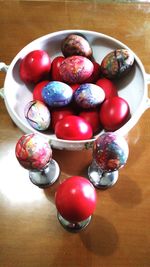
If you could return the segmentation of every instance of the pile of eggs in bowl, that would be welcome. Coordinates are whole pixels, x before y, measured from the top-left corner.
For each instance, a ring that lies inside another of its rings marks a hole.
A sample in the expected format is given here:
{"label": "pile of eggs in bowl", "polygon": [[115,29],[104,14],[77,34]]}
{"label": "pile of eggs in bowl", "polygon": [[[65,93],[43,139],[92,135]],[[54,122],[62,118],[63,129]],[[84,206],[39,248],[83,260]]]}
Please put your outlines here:
{"label": "pile of eggs in bowl", "polygon": [[128,74],[134,63],[134,56],[128,49],[117,49],[105,55],[100,64],[95,61],[92,48],[84,36],[77,34],[70,34],[62,41],[60,51],[63,53],[51,60],[48,54],[45,50],[34,50],[30,52],[20,61],[19,74],[22,81],[27,84],[33,84],[33,100],[26,104],[24,108],[24,115],[30,125],[35,129],[39,131],[44,132],[50,129],[59,139],[72,140],[84,140],[89,139],[102,130],[109,131],[115,131],[125,124],[130,119],[130,109],[126,100],[118,96],[118,89],[115,82]]}

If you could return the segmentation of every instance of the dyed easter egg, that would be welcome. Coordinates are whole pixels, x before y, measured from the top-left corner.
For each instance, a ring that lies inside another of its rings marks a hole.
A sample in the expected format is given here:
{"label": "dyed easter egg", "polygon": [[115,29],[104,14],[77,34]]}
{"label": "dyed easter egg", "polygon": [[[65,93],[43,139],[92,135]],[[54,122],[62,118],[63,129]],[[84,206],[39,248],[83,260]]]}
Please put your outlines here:
{"label": "dyed easter egg", "polygon": [[37,100],[32,100],[34,101],[30,101],[25,107],[24,114],[25,112],[25,117],[30,125],[35,129],[41,131],[48,129],[48,126],[49,128],[51,118],[49,110],[45,104]]}
{"label": "dyed easter egg", "polygon": [[61,81],[63,82],[59,72],[59,69],[60,65],[65,58],[62,56],[58,56],[54,58],[51,65],[51,79],[54,81]]}
{"label": "dyed easter egg", "polygon": [[96,109],[88,109],[86,110],[82,110],[79,114],[79,116],[83,118],[91,125],[93,132],[93,134],[95,134],[99,132],[103,128],[100,121],[99,114],[98,110]]}
{"label": "dyed easter egg", "polygon": [[59,107],[61,108],[57,108],[51,111],[51,127],[54,131],[55,129],[56,123],[65,117],[69,115],[73,115],[74,114],[73,110],[69,107]]}
{"label": "dyed easter egg", "polygon": [[64,82],[70,83],[80,83],[84,82],[84,80],[88,79],[91,75],[93,71],[94,67],[92,62],[87,58],[82,56],[73,56],[66,58],[61,64],[59,70],[61,76],[64,81]]}
{"label": "dyed easter egg", "polygon": [[51,161],[52,157],[52,151],[50,146],[48,142],[45,138],[40,135],[32,133],[33,134],[27,134],[22,136],[18,141],[16,145],[15,152],[17,158],[19,162],[25,169],[32,170],[40,170],[47,166],[47,164]]}
{"label": "dyed easter egg", "polygon": [[65,38],[62,42],[61,49],[64,56],[66,57],[74,55],[78,55],[87,57],[91,57],[92,55],[92,50],[90,46],[90,45],[86,39],[79,35],[75,34],[71,34]]}
{"label": "dyed easter egg", "polygon": [[114,133],[108,132],[99,136],[94,143],[94,147],[93,152],[94,158],[99,167],[105,172],[109,172],[117,170],[125,165],[126,162],[128,158],[129,150],[128,145],[124,137],[118,135]]}
{"label": "dyed easter egg", "polygon": [[65,106],[72,101],[73,91],[70,86],[62,82],[58,81],[51,81],[43,88],[42,92],[42,96],[44,100],[44,101],[48,106],[53,107],[60,107]]}
{"label": "dyed easter egg", "polygon": [[119,78],[123,76],[128,73],[131,69],[133,65],[134,61],[134,56],[132,52],[126,49],[116,49],[105,56],[101,63],[101,71],[103,75],[107,78],[114,79]]}
{"label": "dyed easter egg", "polygon": [[89,139],[92,137],[93,133],[92,128],[89,123],[88,123],[82,118],[78,116],[72,115],[68,115],[56,123],[55,130],[56,137],[61,139],[70,140],[84,140]]}
{"label": "dyed easter egg", "polygon": [[105,94],[103,90],[98,86],[94,84],[88,83],[87,83],[80,85],[80,86],[74,93],[74,97],[75,101],[80,107],[85,108],[93,108],[95,107],[104,101],[105,97]]}
{"label": "dyed easter egg", "polygon": [[93,214],[96,207],[96,191],[95,189],[88,179],[85,178],[80,176],[72,176],[67,179],[61,183],[58,187],[55,195],[55,199],[56,207],[58,211],[62,216],[65,219],[71,222],[80,222],[87,219],[87,218]]}
{"label": "dyed easter egg", "polygon": [[129,105],[126,100],[118,96],[114,96],[116,97],[109,98],[105,100],[102,104],[100,108],[99,117],[100,115],[100,120],[105,130],[110,131],[114,131],[118,129],[126,123],[129,119],[131,115],[130,114],[130,109]]}
{"label": "dyed easter egg", "polygon": [[47,80],[43,80],[45,81],[42,81],[37,84],[36,85],[33,90],[33,98],[34,100],[38,100],[42,102],[43,102],[42,93],[42,91],[45,85],[49,83],[49,81]]}
{"label": "dyed easter egg", "polygon": [[114,82],[106,78],[99,78],[101,79],[97,80],[96,85],[100,86],[104,91],[105,93],[105,99],[112,98],[110,97],[118,96],[118,91],[117,87]]}
{"label": "dyed easter egg", "polygon": [[94,68],[92,73],[90,77],[83,82],[85,83],[94,83],[99,79],[100,75],[100,67],[99,63],[95,62],[93,62],[93,66]]}
{"label": "dyed easter egg", "polygon": [[51,67],[51,61],[49,56],[47,52],[43,50],[35,50],[30,52],[22,59],[21,59],[19,72],[21,80],[28,83],[29,82],[36,83],[45,78],[49,74]]}

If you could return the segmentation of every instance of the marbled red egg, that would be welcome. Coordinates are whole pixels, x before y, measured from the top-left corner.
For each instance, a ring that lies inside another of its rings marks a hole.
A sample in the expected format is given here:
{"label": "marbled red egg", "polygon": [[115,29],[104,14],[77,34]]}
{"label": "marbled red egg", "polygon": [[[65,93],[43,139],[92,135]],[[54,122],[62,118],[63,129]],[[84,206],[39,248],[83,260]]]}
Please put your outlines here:
{"label": "marbled red egg", "polygon": [[93,72],[94,67],[92,62],[87,58],[82,56],[72,56],[67,58],[60,64],[59,71],[62,78],[64,82],[71,84],[79,83],[83,83],[84,81],[90,77]]}

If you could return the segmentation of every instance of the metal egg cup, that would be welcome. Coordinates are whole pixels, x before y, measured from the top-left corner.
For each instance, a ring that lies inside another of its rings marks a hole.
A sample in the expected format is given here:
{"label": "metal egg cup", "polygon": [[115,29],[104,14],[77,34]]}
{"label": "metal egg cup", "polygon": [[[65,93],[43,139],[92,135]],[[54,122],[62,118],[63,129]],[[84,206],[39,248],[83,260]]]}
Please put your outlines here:
{"label": "metal egg cup", "polygon": [[29,170],[29,177],[31,182],[35,185],[41,188],[46,188],[52,185],[58,178],[60,173],[60,169],[58,163],[53,159],[51,159],[51,160],[43,169],[39,170],[34,170],[34,171]]}
{"label": "metal egg cup", "polygon": [[94,186],[99,189],[106,189],[111,187],[117,182],[119,173],[118,170],[113,171],[109,172],[106,172],[101,169],[96,162],[94,158],[91,164],[88,168],[88,175],[89,179]]}
{"label": "metal egg cup", "polygon": [[90,216],[86,219],[82,221],[78,222],[71,222],[63,218],[59,212],[58,211],[57,216],[58,220],[65,230],[69,231],[70,232],[78,232],[82,230],[90,223],[92,216]]}

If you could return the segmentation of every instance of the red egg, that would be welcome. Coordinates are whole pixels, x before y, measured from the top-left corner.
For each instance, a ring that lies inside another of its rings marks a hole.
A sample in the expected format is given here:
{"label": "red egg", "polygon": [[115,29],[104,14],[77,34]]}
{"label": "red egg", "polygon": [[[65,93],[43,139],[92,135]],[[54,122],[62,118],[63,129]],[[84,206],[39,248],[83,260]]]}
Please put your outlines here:
{"label": "red egg", "polygon": [[97,109],[93,109],[91,110],[86,110],[79,113],[79,116],[85,119],[91,126],[94,134],[98,133],[98,131],[102,130],[102,126],[100,122],[99,115],[99,113]]}
{"label": "red egg", "polygon": [[129,120],[130,116],[130,109],[128,104],[126,100],[120,97],[116,96],[115,97],[105,100],[100,109],[100,114],[99,112],[100,118],[100,120],[104,128],[105,129],[109,131],[114,131],[118,129],[122,126]]}
{"label": "red egg", "polygon": [[20,68],[19,73],[20,71],[20,78],[25,82],[31,82],[36,83],[45,78],[46,75],[49,74],[51,67],[51,61],[49,56],[46,51],[42,50],[34,50],[29,53],[22,59],[20,64]]}
{"label": "red egg", "polygon": [[99,79],[100,73],[100,66],[97,62],[93,62],[93,64],[94,68],[92,73],[90,77],[86,80],[85,79],[84,83],[94,83]]}
{"label": "red egg", "polygon": [[88,58],[81,56],[70,56],[72,57],[68,57],[64,60],[63,61],[60,66],[59,71],[62,78],[65,82],[70,84],[81,83],[83,82],[90,77],[93,71],[93,64]]}
{"label": "red egg", "polygon": [[57,138],[68,140],[83,140],[90,139],[93,135],[92,128],[89,123],[88,123],[82,118],[78,116],[73,115],[69,115],[58,121],[55,127],[55,133]]}
{"label": "red egg", "polygon": [[100,86],[104,91],[105,93],[105,99],[112,98],[110,97],[118,96],[117,88],[115,84],[110,80],[106,78],[100,78],[96,83],[96,85]]}
{"label": "red egg", "polygon": [[46,81],[43,81],[39,83],[34,87],[33,94],[33,98],[34,100],[38,100],[42,102],[44,102],[42,95],[42,91],[45,85],[46,85],[50,82],[48,80],[44,80]]}
{"label": "red egg", "polygon": [[73,115],[74,113],[72,109],[68,107],[60,107],[62,108],[58,108],[56,109],[51,111],[51,126],[54,131],[56,124],[56,123],[65,117],[69,115]]}
{"label": "red egg", "polygon": [[62,217],[70,222],[80,222],[84,220],[85,220],[92,215],[95,209],[96,205],[96,191],[92,184],[91,185],[90,181],[83,177],[79,176],[72,176],[60,184],[57,190],[55,197],[56,208],[61,215]]}
{"label": "red egg", "polygon": [[59,70],[61,64],[65,58],[62,56],[57,56],[59,57],[55,57],[52,62],[51,67],[51,76],[52,80],[57,81],[63,81],[63,80],[60,75]]}
{"label": "red egg", "polygon": [[71,84],[70,86],[72,89],[74,93],[80,86],[80,84]]}

